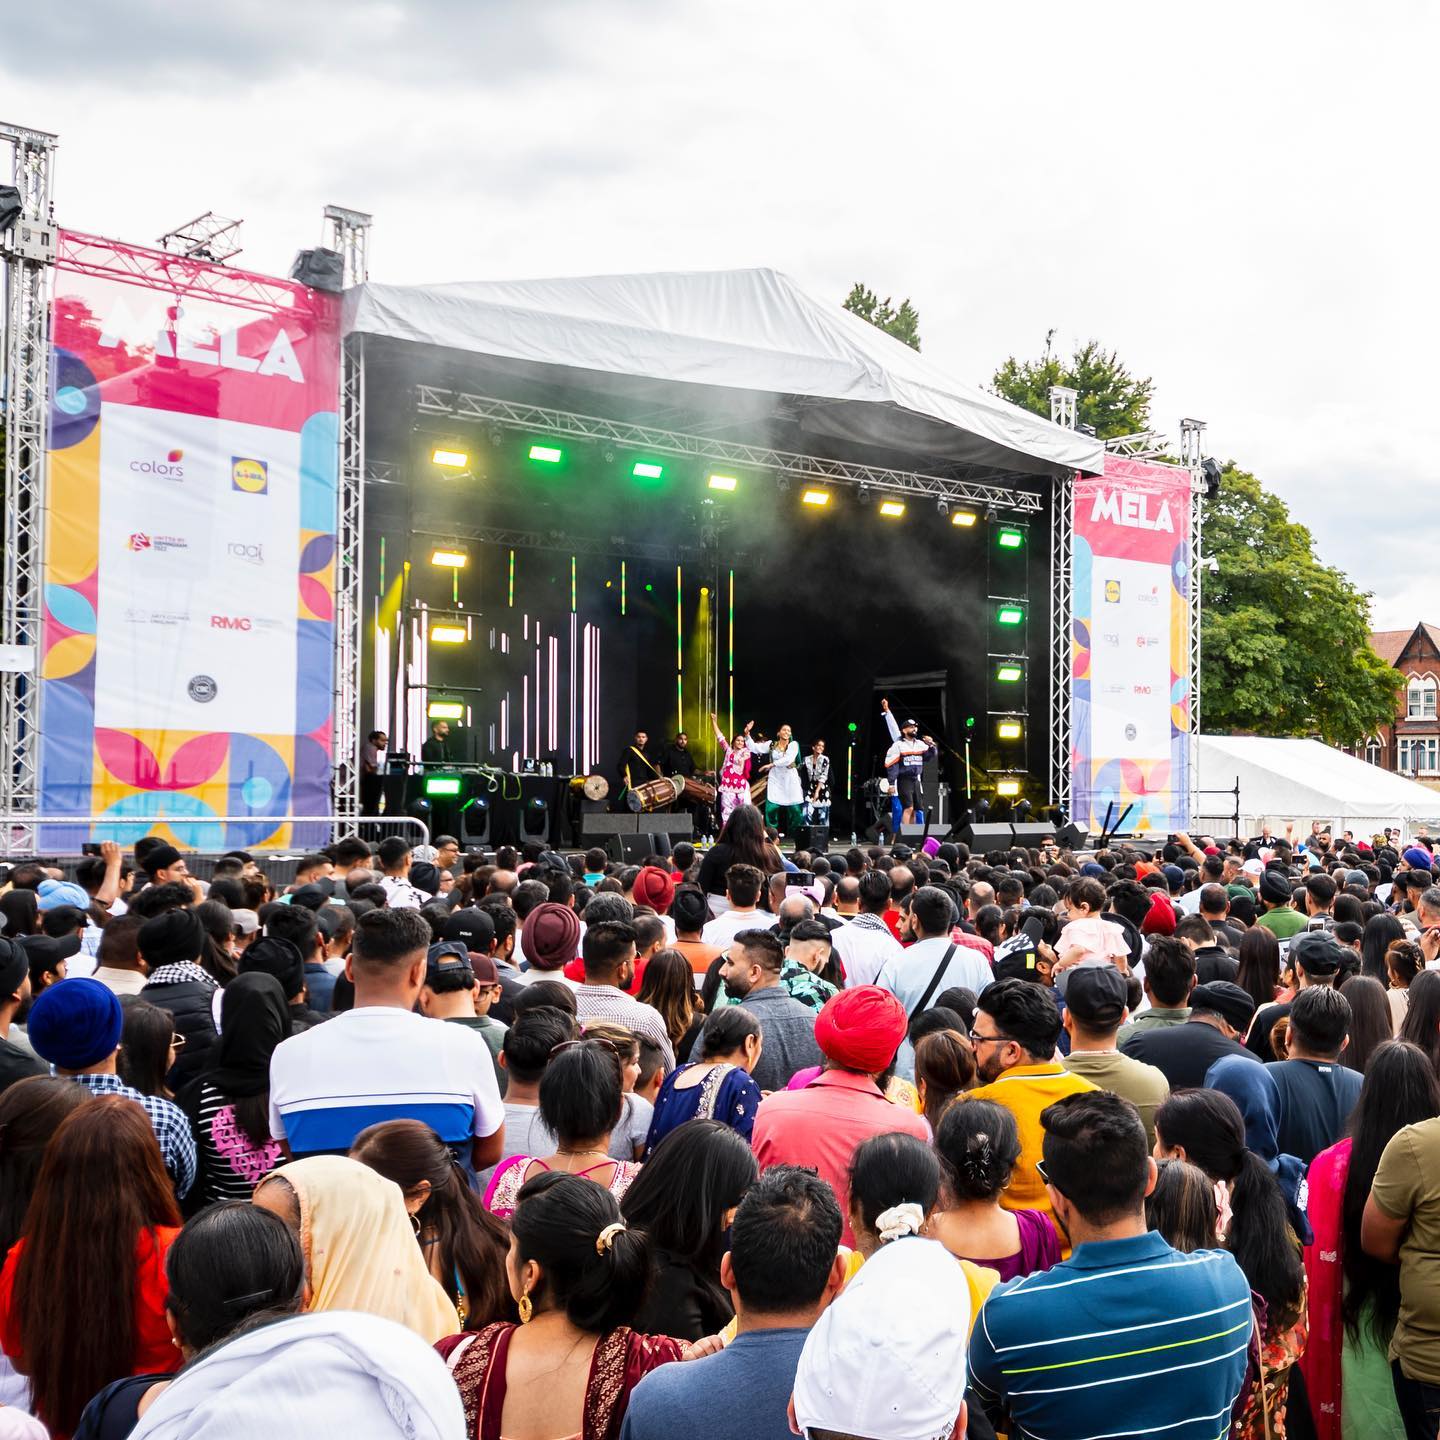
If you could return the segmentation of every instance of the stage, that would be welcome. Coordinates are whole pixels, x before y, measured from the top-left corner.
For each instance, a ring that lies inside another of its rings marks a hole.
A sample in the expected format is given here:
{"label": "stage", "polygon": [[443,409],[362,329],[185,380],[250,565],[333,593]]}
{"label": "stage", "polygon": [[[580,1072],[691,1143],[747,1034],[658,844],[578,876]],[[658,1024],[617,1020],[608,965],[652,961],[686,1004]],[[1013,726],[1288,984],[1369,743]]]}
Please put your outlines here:
{"label": "stage", "polygon": [[[410,307],[428,305],[430,293],[369,285],[347,304],[350,355],[365,373],[361,730],[387,732],[393,750],[418,759],[433,718],[450,720],[449,758],[466,773],[464,799],[531,764],[564,776],[605,775],[616,793],[620,752],[642,730],[657,751],[683,729],[701,772],[714,772],[722,759],[710,715],[729,738],[751,721],[767,736],[788,722],[804,755],[822,738],[832,761],[832,832],[863,834],[871,818],[860,793],[890,744],[878,702],[915,717],[941,748],[929,793],[944,783],[952,810],[1005,779],[1042,804],[1055,793],[1045,718],[1052,684],[1051,489],[1066,445],[1077,459],[1094,443],[985,397],[1015,425],[1007,443],[934,415],[922,417],[885,404],[754,388],[762,358],[738,355],[732,387],[675,380],[674,346],[727,326],[733,351],[740,331],[764,329],[760,305],[803,305],[818,374],[834,387],[834,351],[858,338],[903,374],[924,362],[839,309],[824,310],[768,271],[719,277],[631,277],[625,298],[650,297],[654,343],[671,345],[651,374],[605,372],[597,316],[613,317],[622,281],[556,282],[517,319],[517,295],[467,285],[473,310],[454,345],[414,344]],[[474,350],[498,308],[508,314],[506,344],[521,349],[525,323],[566,340],[548,363]],[[685,314],[691,334],[664,336],[661,312]],[[732,310],[713,307],[716,285]]]}

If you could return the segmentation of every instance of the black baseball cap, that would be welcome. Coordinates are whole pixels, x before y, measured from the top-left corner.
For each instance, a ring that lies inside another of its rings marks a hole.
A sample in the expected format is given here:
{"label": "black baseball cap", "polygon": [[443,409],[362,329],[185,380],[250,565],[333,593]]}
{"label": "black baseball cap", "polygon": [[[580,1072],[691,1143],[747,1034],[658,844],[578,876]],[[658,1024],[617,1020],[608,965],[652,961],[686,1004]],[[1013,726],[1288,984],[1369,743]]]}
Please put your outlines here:
{"label": "black baseball cap", "polygon": [[0,1001],[7,1000],[20,990],[28,973],[29,965],[25,950],[19,945],[4,937],[0,937]]}
{"label": "black baseball cap", "polygon": [[1118,1025],[1125,1012],[1129,989],[1125,979],[1113,964],[1080,964],[1061,974],[1067,977],[1064,993],[1066,1006],[1082,1024],[1099,1029],[1108,1029]]}
{"label": "black baseball cap", "polygon": [[83,946],[79,934],[72,934],[61,938],[39,935],[19,936],[19,941],[28,962],[40,959],[46,970],[54,970],[62,962],[76,955]]}
{"label": "black baseball cap", "polygon": [[490,916],[476,907],[464,907],[453,912],[447,919],[442,928],[441,937],[443,941],[461,942],[467,951],[479,954],[487,954],[495,941],[495,926]]}
{"label": "black baseball cap", "polygon": [[440,977],[450,975],[461,975],[473,982],[475,978],[468,951],[464,943],[459,941],[442,941],[431,946],[427,954],[426,984],[432,983]]}
{"label": "black baseball cap", "polygon": [[1330,932],[1324,931],[1305,931],[1293,937],[1290,943],[1289,958],[1312,976],[1323,977],[1337,974],[1345,955],[1344,949]]}

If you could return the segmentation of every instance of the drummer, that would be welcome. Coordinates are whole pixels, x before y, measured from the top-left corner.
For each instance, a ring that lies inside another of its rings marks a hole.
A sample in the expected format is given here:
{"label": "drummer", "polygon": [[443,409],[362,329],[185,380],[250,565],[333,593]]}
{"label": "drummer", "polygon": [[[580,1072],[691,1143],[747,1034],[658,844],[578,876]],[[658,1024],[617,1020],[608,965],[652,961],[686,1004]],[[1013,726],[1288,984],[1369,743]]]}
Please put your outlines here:
{"label": "drummer", "polygon": [[[666,776],[677,776],[684,780],[691,780],[697,774],[697,763],[689,745],[688,733],[681,731],[665,747],[661,759],[661,769]],[[695,835],[709,835],[713,829],[711,806],[687,798],[682,795],[670,807],[674,813],[691,813]]]}
{"label": "drummer", "polygon": [[617,807],[623,810],[625,792],[631,788],[661,777],[662,771],[649,756],[649,733],[642,730],[636,732],[632,740],[620,757],[617,767],[619,788],[616,799]]}

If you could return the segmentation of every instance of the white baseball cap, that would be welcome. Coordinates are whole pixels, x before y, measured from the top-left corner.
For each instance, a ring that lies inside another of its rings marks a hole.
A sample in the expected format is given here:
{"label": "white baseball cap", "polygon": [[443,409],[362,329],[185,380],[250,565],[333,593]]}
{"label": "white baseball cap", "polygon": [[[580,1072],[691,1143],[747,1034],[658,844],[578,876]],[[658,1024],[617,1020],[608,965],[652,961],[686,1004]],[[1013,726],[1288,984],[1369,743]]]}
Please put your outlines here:
{"label": "white baseball cap", "polygon": [[1264,863],[1259,859],[1251,859],[1245,861],[1241,868],[1243,872],[1254,876],[1258,876],[1264,873],[1265,867]]}
{"label": "white baseball cap", "polygon": [[968,1288],[960,1263],[937,1241],[910,1236],[882,1245],[820,1317],[807,1338],[798,1365],[793,1394],[794,1413],[802,1431],[826,1429],[882,1440],[950,1440],[965,1395],[970,1318]]}

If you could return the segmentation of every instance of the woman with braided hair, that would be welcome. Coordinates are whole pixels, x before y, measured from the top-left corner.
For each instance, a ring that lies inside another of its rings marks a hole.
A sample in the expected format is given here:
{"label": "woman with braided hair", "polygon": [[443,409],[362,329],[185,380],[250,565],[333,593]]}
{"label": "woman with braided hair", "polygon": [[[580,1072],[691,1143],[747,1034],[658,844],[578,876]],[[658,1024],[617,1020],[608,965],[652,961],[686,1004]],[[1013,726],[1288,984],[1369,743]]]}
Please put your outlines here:
{"label": "woman with braided hair", "polygon": [[945,1168],[949,1205],[932,1218],[932,1231],[951,1253],[998,1272],[1002,1281],[1048,1269],[1061,1259],[1059,1238],[1048,1213],[1037,1210],[1006,1210],[999,1203],[1021,1151],[1016,1123],[1011,1112],[989,1100],[969,1099],[951,1105],[940,1121],[934,1146]]}

